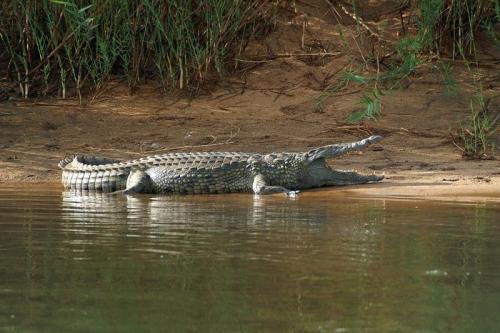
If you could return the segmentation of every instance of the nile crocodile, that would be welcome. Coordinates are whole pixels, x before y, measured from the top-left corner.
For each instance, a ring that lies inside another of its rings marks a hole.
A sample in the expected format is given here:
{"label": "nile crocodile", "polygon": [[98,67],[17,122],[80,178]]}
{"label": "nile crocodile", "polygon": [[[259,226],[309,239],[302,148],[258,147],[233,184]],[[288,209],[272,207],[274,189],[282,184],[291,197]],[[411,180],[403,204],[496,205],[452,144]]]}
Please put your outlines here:
{"label": "nile crocodile", "polygon": [[256,194],[265,194],[282,192],[292,196],[300,190],[325,186],[359,184],[381,180],[384,176],[372,175],[362,175],[355,172],[334,170],[326,165],[326,159],[354,150],[358,150],[381,140],[381,136],[371,136],[356,142],[330,145],[299,153],[273,153],[264,155],[251,153],[227,152],[172,153],[150,156],[134,160],[119,162],[121,161],[92,156],[78,155],[63,160],[58,164],[62,171],[62,183],[66,189],[110,192],[121,191],[126,194],[131,193],[171,193],[186,194],[252,192]]}

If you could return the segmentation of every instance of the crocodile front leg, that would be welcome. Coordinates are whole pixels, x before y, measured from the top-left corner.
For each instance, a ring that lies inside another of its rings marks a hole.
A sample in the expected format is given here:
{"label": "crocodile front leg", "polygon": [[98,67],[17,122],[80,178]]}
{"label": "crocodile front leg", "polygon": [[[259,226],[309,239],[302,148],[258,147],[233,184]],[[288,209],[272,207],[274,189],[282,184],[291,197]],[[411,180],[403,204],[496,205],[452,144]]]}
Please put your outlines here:
{"label": "crocodile front leg", "polygon": [[264,176],[261,174],[259,174],[254,177],[252,188],[255,194],[259,195],[264,194],[283,193],[287,195],[288,196],[294,197],[300,192],[298,191],[293,191],[281,186],[274,186],[268,185],[266,180]]}

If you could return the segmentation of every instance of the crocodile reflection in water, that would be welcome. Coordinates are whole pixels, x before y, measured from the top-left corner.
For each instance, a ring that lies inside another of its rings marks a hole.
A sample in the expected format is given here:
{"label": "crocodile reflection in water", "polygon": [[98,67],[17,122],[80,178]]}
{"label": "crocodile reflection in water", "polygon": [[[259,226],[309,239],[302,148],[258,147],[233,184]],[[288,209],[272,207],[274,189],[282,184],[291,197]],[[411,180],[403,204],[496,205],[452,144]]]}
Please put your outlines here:
{"label": "crocodile reflection in water", "polygon": [[[63,193],[64,219],[71,222],[71,228],[76,229],[83,233],[95,233],[95,241],[102,241],[101,237],[128,235],[136,239],[149,239],[154,242],[177,244],[168,250],[177,253],[182,250],[174,239],[188,235],[211,234],[205,241],[217,243],[221,238],[226,242],[238,242],[242,240],[255,242],[254,237],[260,238],[265,241],[267,233],[272,229],[273,238],[277,235],[286,235],[294,230],[303,237],[305,247],[309,239],[313,238],[329,229],[334,229],[334,233],[342,240],[342,244],[335,245],[347,249],[351,246],[366,254],[367,260],[372,255],[370,251],[380,237],[377,233],[377,223],[371,225],[356,222],[366,220],[366,214],[375,215],[377,220],[383,215],[382,202],[378,201],[346,203],[345,199],[326,196],[310,198],[304,197],[298,200],[290,200],[280,197],[267,197],[240,195],[221,196],[119,196],[100,193],[88,193],[84,195],[69,191]],[[339,215],[351,216],[350,220],[333,223]],[[196,248],[196,244],[188,244],[191,237],[186,237],[182,244],[191,248]],[[97,233],[98,229],[109,231],[108,236]],[[270,255],[256,250],[263,256]],[[278,243],[285,239],[276,239]],[[232,232],[238,234],[230,236]]]}

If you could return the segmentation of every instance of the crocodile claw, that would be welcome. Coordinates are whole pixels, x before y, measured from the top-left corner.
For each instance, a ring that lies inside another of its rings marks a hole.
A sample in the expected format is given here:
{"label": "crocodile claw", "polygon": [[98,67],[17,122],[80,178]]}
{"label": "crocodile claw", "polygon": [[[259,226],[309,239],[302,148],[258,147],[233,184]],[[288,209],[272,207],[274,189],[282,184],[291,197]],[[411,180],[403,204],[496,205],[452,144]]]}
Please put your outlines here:
{"label": "crocodile claw", "polygon": [[289,191],[285,193],[286,196],[291,198],[295,198],[298,197],[298,196],[300,192],[301,191],[295,190],[297,191]]}

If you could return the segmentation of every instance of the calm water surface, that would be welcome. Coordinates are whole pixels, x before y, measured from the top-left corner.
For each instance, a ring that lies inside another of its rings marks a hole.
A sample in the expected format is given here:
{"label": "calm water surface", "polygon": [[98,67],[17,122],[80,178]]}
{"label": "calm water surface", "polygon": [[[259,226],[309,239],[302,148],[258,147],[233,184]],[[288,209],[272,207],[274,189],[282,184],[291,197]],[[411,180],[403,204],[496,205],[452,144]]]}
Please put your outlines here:
{"label": "calm water surface", "polygon": [[295,201],[279,196],[256,198],[251,195],[161,197],[79,196],[41,187],[18,188],[2,186],[0,193],[0,332],[392,332],[500,332],[500,204],[452,204],[448,203],[352,199],[328,192],[305,193]]}

